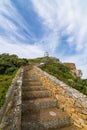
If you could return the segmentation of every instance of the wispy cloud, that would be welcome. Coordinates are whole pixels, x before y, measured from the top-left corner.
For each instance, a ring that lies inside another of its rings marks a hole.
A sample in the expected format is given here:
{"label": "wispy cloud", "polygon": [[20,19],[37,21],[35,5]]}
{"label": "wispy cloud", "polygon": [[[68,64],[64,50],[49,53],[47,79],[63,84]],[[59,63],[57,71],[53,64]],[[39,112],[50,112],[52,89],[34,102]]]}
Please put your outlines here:
{"label": "wispy cloud", "polygon": [[14,53],[20,56],[21,57],[34,57],[43,56],[43,51],[48,51],[51,55],[59,57],[61,60],[69,62],[75,62],[78,68],[82,69],[84,74],[84,77],[87,77],[86,70],[87,60],[87,10],[86,6],[87,4],[87,0],[81,1],[83,0],[30,0],[21,0],[23,1],[15,0],[0,0],[0,53],[4,53],[5,52],[10,53]]}
{"label": "wispy cloud", "polygon": [[[59,31],[63,31],[65,34],[69,35],[68,34],[70,35],[70,39],[71,39],[72,35],[75,40],[76,48],[78,52],[81,48],[82,50],[84,46],[83,44],[83,41],[86,40],[87,34],[86,35],[87,29],[87,10],[84,15],[84,4],[82,7],[82,3],[81,0],[71,1],[73,0],[60,0],[62,1],[54,0],[55,1],[51,0],[43,0],[45,1],[37,0],[33,0],[33,3],[35,7],[35,9],[40,17],[43,21],[43,22],[47,27],[51,29],[51,33],[53,29],[54,30],[61,32]],[[69,39],[68,42],[71,42]],[[60,35],[59,33],[58,35]]]}
{"label": "wispy cloud", "polygon": [[[86,69],[85,67],[87,63],[87,43],[87,10],[85,4],[86,6],[87,2],[86,0],[83,2],[80,0],[60,0],[62,1],[54,0],[43,0],[45,1],[39,0],[33,0],[33,3],[36,11],[42,20],[43,22],[51,31],[49,34],[49,35],[53,35],[51,34],[54,33],[54,35],[55,35],[53,40],[56,42],[50,42],[50,47],[53,43],[54,48],[55,48],[58,49],[58,45],[60,45],[61,43],[61,49],[63,49],[65,48],[62,48],[62,41],[65,42],[66,46],[66,48],[68,44],[70,50],[71,49],[72,51],[72,46],[74,50],[75,51],[71,54],[73,55],[67,55],[67,53],[63,52],[65,53],[61,53],[61,50],[54,55],[59,56],[60,56],[61,59],[72,62],[75,62],[78,68],[82,69],[84,73],[84,77],[87,76],[85,68]],[[56,38],[56,33],[53,32],[59,32],[57,34],[60,40],[61,38],[62,40],[63,41],[59,40],[55,40]],[[70,51],[68,48],[67,49],[67,52]],[[65,40],[62,39],[66,36]],[[55,53],[55,49],[54,49],[54,53]]]}
{"label": "wispy cloud", "polygon": [[4,41],[3,38],[0,38],[0,53],[4,53],[17,54],[19,57],[24,58],[35,58],[39,56],[42,56],[44,53],[42,49],[42,48],[39,47],[35,45],[33,45],[25,44],[27,45],[19,43],[11,44],[13,43],[8,43],[6,39]]}
{"label": "wispy cloud", "polygon": [[[43,50],[39,47],[33,44],[34,45],[31,45],[33,40],[34,43],[36,40],[36,39],[32,31],[31,32],[31,27],[29,26],[25,20],[18,11],[16,7],[15,7],[11,1],[12,0],[1,0],[0,3],[0,53],[9,53],[13,54],[12,53],[16,54],[21,57],[33,58],[35,57],[42,56],[43,54]],[[24,33],[27,32],[26,34]]]}
{"label": "wispy cloud", "polygon": [[[29,26],[25,20],[20,14],[17,9],[16,6],[14,6],[12,2],[10,1],[12,0],[1,0],[0,3],[0,26],[3,30],[8,39],[13,41],[13,40],[16,36],[16,41],[18,40],[22,41],[23,40],[27,40],[25,41],[30,40],[34,39],[33,40],[34,42],[35,38],[35,37],[32,31],[31,32],[31,27],[29,27]],[[24,30],[28,33],[25,35],[23,35],[23,30]]]}

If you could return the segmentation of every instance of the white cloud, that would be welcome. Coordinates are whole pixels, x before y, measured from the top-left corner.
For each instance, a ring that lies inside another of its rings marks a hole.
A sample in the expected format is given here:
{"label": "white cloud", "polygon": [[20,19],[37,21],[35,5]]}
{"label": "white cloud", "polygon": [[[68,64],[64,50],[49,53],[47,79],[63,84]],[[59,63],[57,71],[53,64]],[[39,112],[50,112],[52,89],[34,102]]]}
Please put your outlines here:
{"label": "white cloud", "polygon": [[[40,56],[44,55],[43,54],[43,51],[39,46],[35,45],[30,45],[31,43],[27,42],[29,43],[22,43],[21,45],[21,43],[17,38],[17,37],[22,40],[26,40],[26,36],[22,34],[21,33],[21,28],[26,30],[28,34],[27,37],[27,38],[35,40],[35,37],[32,32],[28,29],[29,25],[28,26],[25,20],[19,13],[17,10],[12,4],[10,0],[1,0],[0,3],[0,27],[3,28],[4,32],[4,34],[0,36],[0,54],[3,53],[17,54],[19,57],[34,58]],[[11,18],[13,20],[12,22],[10,19],[7,19],[7,17]],[[14,21],[18,24],[17,26],[13,21]]]}
{"label": "white cloud", "polygon": [[[32,0],[35,10],[38,14],[40,18],[41,19],[42,19],[44,25],[45,25],[52,31],[48,34],[51,35],[52,35],[53,32],[55,36],[53,40],[57,42],[50,42],[49,48],[53,43],[54,47],[55,48],[56,48],[60,41],[55,40],[55,39],[56,34],[54,33],[56,29],[57,32],[59,32],[58,35],[58,39],[60,39],[62,37],[60,36],[69,35],[68,38],[66,40],[70,47],[74,46],[75,48],[76,54],[73,54],[73,56],[66,56],[66,54],[60,54],[60,52],[55,55],[61,55],[62,59],[67,61],[74,62],[75,62],[78,67],[84,71],[84,77],[87,77],[86,71],[87,57],[87,42],[86,44],[87,38],[87,7],[86,9],[87,2],[86,0],[82,1],[82,0],[47,0],[41,1],[43,0]],[[53,50],[55,53],[55,49]],[[62,42],[61,45],[62,47]]]}
{"label": "white cloud", "polygon": [[59,40],[58,32],[54,31],[50,32],[52,33],[46,34],[45,35],[41,40],[42,41],[40,41],[35,44],[39,46],[45,51],[51,52],[49,53],[52,55],[53,55],[56,49],[59,44],[60,38]]}
{"label": "white cloud", "polygon": [[64,29],[64,27],[66,27],[65,32],[67,34],[71,34],[75,38],[76,44],[76,48],[78,51],[83,48],[83,47],[85,43],[83,45],[82,41],[85,39],[86,41],[87,34],[86,36],[87,28],[87,11],[86,11],[84,16],[84,11],[83,9],[85,8],[80,4],[81,0],[71,1],[73,0],[60,0],[62,1],[56,0],[43,0],[45,1],[39,0],[33,0],[33,2],[35,9],[40,17],[43,21],[44,24],[48,27],[53,30],[55,30],[55,29],[59,31]]}
{"label": "white cloud", "polygon": [[[23,40],[26,39],[25,35],[22,35],[20,32],[21,29],[27,30],[25,31],[29,34],[27,34],[27,38],[32,39],[32,37],[34,41],[35,40],[35,36],[34,36],[33,32],[29,31],[31,30],[31,27],[27,23],[24,18],[20,15],[17,9],[12,5],[11,0],[3,0],[5,1],[1,0],[0,3],[0,27],[1,27],[5,30],[6,34],[8,37],[8,39],[12,40],[10,38],[11,34],[13,38],[13,35],[15,35],[19,37],[19,38]],[[11,18],[11,19],[6,18],[8,17]],[[11,21],[12,18],[13,21]],[[15,21],[16,23],[16,24],[14,23]]]}
{"label": "white cloud", "polygon": [[0,52],[1,54],[4,53],[16,54],[17,55],[20,57],[25,58],[35,58],[41,56],[42,57],[44,53],[42,49],[39,47],[35,45],[30,45],[26,44],[25,46],[25,44],[17,43],[13,44],[11,43],[7,43],[7,39],[6,41],[4,40],[3,42],[3,38],[0,38]]}
{"label": "white cloud", "polygon": [[72,36],[68,38],[67,41],[70,45],[72,43],[74,42],[74,37]]}
{"label": "white cloud", "polygon": [[[0,26],[4,29],[6,34],[2,36],[0,36],[0,53],[8,52],[9,53],[14,53],[21,57],[29,57],[27,58],[42,56],[44,51],[48,51],[52,55],[60,56],[64,61],[67,60],[65,61],[75,62],[78,68],[82,69],[84,73],[84,77],[87,77],[86,71],[87,57],[87,10],[86,6],[87,4],[87,0],[81,1],[83,0],[49,0],[31,0],[34,6],[34,8],[44,26],[46,27],[44,36],[39,40],[36,39],[33,32],[31,32],[31,28],[22,16],[14,6],[12,5],[11,0],[0,0]],[[71,56],[66,56],[66,54],[65,53],[61,53],[61,50],[55,54],[55,51],[57,47],[61,44],[62,47],[61,38],[63,36],[68,34],[68,38],[66,40],[67,44],[71,47],[71,51],[73,46],[75,49],[76,53]],[[21,44],[17,37],[22,40],[26,40],[26,38],[35,41],[34,45],[29,45],[32,43],[27,43]],[[21,28],[26,30],[28,34],[26,36],[20,33]],[[14,22],[9,19],[5,18],[7,16],[14,20],[17,24],[17,27]],[[21,4],[23,4],[22,1]]]}

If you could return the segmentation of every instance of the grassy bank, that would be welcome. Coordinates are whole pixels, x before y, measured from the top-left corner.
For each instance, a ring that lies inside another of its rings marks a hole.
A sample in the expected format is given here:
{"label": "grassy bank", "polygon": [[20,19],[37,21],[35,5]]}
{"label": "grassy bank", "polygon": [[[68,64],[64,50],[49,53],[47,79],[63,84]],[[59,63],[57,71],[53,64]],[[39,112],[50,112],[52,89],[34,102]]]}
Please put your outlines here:
{"label": "grassy bank", "polygon": [[72,75],[70,71],[70,68],[60,63],[54,63],[50,62],[52,63],[48,62],[43,66],[42,65],[41,69],[56,77],[67,84],[68,85],[78,90],[84,94],[87,95],[87,79],[85,80],[83,80],[79,78]]}
{"label": "grassy bank", "polygon": [[17,71],[17,70],[10,75],[5,75],[7,74],[0,75],[0,107],[4,104],[5,98],[6,93],[8,89],[11,84],[13,78],[14,78]]}
{"label": "grassy bank", "polygon": [[12,54],[14,55],[10,55],[5,53],[3,54],[1,54],[0,57],[0,107],[4,104],[6,92],[7,92],[8,88],[10,85],[12,81],[13,77],[15,77],[15,75],[17,71],[20,67],[28,64],[28,60],[26,59],[20,58],[16,55]]}

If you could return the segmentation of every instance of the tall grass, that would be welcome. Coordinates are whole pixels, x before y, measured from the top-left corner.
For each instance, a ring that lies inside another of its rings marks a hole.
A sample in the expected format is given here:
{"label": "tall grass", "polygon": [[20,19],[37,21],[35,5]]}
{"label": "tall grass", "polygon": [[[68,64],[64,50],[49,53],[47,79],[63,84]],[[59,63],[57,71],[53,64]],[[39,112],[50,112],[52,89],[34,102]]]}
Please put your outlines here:
{"label": "tall grass", "polygon": [[0,75],[0,109],[1,107],[4,103],[6,94],[8,89],[11,84],[13,78],[14,78],[17,71],[18,70],[14,71],[11,75],[5,75],[7,74]]}

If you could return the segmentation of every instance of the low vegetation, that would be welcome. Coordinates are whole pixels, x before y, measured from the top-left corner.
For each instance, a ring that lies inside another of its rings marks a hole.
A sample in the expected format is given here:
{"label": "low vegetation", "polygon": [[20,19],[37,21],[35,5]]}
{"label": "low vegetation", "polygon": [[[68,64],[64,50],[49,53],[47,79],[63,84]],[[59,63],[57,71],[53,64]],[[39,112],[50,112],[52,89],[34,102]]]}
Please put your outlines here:
{"label": "low vegetation", "polygon": [[5,96],[9,86],[10,86],[11,83],[13,78],[15,75],[19,67],[22,66],[27,65],[29,61],[29,64],[34,65],[34,64],[37,65],[44,62],[45,64],[40,68],[43,70],[56,77],[64,82],[70,86],[78,90],[84,94],[87,95],[87,79],[85,80],[83,80],[77,77],[72,75],[69,67],[66,66],[59,62],[59,58],[57,61],[57,58],[45,58],[41,57],[43,58],[29,59],[30,60],[18,58],[18,56],[14,55],[5,54],[1,54],[0,57],[0,107],[4,104]]}
{"label": "low vegetation", "polygon": [[19,58],[17,57],[19,56],[6,54],[1,54],[0,57],[0,107],[4,104],[5,96],[9,86],[10,86],[11,83],[13,78],[15,75],[19,67],[24,65],[28,64],[28,60]]}
{"label": "low vegetation", "polygon": [[77,77],[72,75],[70,71],[70,68],[66,66],[61,63],[54,63],[51,61],[50,63],[50,60],[44,64],[41,68],[43,70],[56,77],[70,86],[78,90],[84,94],[87,95],[87,80],[83,80]]}
{"label": "low vegetation", "polygon": [[42,59],[43,61],[43,57],[39,58],[31,59],[29,59],[29,63],[35,65],[33,64],[37,64],[41,63]]}
{"label": "low vegetation", "polygon": [[11,83],[13,78],[14,78],[15,74],[17,70],[15,72],[10,75],[4,74],[5,75],[0,75],[0,108],[3,104],[5,99],[5,96],[9,86],[10,86]]}
{"label": "low vegetation", "polygon": [[1,55],[0,56],[0,74],[9,74],[13,73],[16,69],[23,65],[26,65],[28,62],[28,60],[26,59],[17,58],[19,57],[15,55],[3,54]]}

